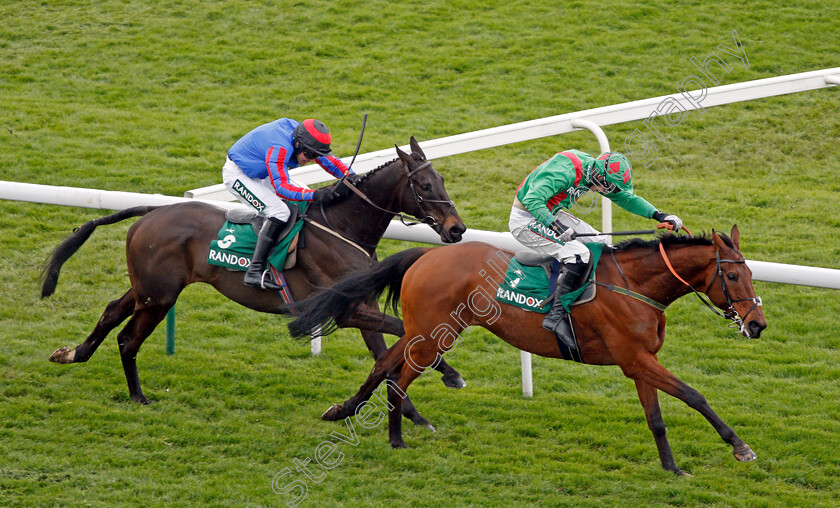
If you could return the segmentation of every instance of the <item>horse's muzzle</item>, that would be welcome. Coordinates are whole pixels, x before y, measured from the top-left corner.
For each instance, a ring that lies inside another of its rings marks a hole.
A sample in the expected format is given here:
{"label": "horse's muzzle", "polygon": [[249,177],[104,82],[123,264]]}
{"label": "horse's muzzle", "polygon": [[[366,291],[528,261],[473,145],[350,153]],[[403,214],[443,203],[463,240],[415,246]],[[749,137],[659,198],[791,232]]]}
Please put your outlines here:
{"label": "horse's muzzle", "polygon": [[463,235],[467,228],[462,224],[456,224],[448,228],[444,227],[443,226],[441,238],[443,242],[448,243],[456,243],[461,241]]}
{"label": "horse's muzzle", "polygon": [[767,322],[760,322],[757,320],[750,320],[746,327],[746,331],[745,335],[749,338],[759,338],[762,332],[767,326]]}

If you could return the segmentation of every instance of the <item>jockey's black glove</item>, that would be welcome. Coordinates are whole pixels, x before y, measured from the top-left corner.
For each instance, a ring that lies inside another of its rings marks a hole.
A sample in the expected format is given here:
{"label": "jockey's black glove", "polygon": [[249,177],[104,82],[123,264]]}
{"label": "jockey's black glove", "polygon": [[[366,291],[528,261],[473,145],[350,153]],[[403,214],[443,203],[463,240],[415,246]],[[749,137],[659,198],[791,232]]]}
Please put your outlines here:
{"label": "jockey's black glove", "polygon": [[359,181],[362,179],[362,176],[358,174],[354,173],[350,173],[346,175],[345,181],[350,182],[353,186],[357,186]]}
{"label": "jockey's black glove", "polygon": [[325,205],[330,203],[335,200],[334,190],[332,186],[327,186],[316,189],[313,195],[313,202],[318,203]]}
{"label": "jockey's black glove", "polygon": [[575,239],[576,235],[574,231],[570,228],[562,224],[559,219],[555,219],[549,227],[554,231],[559,241],[566,243]]}
{"label": "jockey's black glove", "polygon": [[332,186],[334,199],[338,200],[342,200],[349,196],[352,192],[346,182],[339,182]]}

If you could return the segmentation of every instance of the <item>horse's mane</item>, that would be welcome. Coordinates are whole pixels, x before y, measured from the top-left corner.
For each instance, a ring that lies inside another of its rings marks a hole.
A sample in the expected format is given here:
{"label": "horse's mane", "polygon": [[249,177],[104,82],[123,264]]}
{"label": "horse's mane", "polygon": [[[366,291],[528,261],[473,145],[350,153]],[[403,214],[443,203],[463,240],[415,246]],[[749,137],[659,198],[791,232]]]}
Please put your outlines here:
{"label": "horse's mane", "polygon": [[[362,174],[357,182],[357,186],[361,186],[372,176],[376,173],[388,166],[389,166],[400,159],[396,158],[392,160],[387,162],[386,162],[372,170]],[[345,200],[339,200],[331,202],[324,206],[324,208],[329,208],[340,203]],[[328,185],[323,187],[335,187],[341,181],[337,180],[337,181]]]}
{"label": "horse's mane", "polygon": [[[710,234],[702,233],[698,236],[693,236],[669,234],[663,234],[658,236],[652,240],[646,240],[639,238],[633,238],[616,244],[613,249],[617,251],[625,251],[648,248],[657,248],[661,244],[665,246],[676,245],[713,245],[713,240]],[[718,233],[718,235],[728,247],[735,249],[734,243],[728,236],[722,233]]]}
{"label": "horse's mane", "polygon": [[[357,183],[361,185],[373,175],[379,171],[399,160],[398,158],[393,159],[393,160],[386,162],[372,170],[369,171],[361,175]],[[337,185],[338,181],[335,182],[328,185],[329,186],[333,186]]]}
{"label": "horse's mane", "polygon": [[377,172],[399,160],[399,158],[396,158],[383,164],[370,171],[363,174],[359,181],[360,185]]}

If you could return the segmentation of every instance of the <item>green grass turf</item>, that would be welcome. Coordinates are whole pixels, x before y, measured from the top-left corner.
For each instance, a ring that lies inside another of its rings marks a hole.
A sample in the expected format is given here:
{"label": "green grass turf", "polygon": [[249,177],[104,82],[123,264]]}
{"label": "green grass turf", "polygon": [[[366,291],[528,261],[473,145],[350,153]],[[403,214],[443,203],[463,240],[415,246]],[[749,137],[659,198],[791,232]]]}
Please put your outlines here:
{"label": "green grass turf", "polygon": [[[284,506],[293,496],[272,491],[272,478],[329,440],[338,442],[343,461],[316,483],[297,472],[286,477],[309,484],[304,506],[442,506],[836,506],[840,488],[840,412],[838,314],[840,294],[829,290],[756,282],[770,327],[755,342],[740,338],[690,297],[668,308],[669,334],[659,360],[696,389],[760,456],[755,463],[738,463],[704,418],[677,400],[664,396],[660,399],[677,465],[696,476],[678,479],[662,470],[632,383],[618,371],[535,357],[535,397],[521,398],[518,352],[482,330],[473,330],[447,358],[470,383],[464,391],[447,390],[433,374],[421,376],[409,393],[439,432],[405,428],[409,450],[391,451],[383,424],[375,429],[355,428],[360,441],[355,447],[330,436],[347,428],[317,418],[323,410],[353,394],[373,364],[357,334],[346,330],[324,340],[324,354],[313,359],[306,344],[290,340],[283,319],[240,308],[207,286],[190,286],[179,299],[176,356],[164,355],[162,327],[148,339],[137,360],[146,394],[159,402],[145,408],[129,402],[114,338],[110,336],[89,363],[67,366],[46,362],[53,349],[82,342],[107,304],[127,289],[123,244],[129,222],[103,228],[66,264],[55,296],[38,300],[38,266],[70,229],[107,212],[3,201],[0,209],[0,506]],[[723,84],[838,66],[838,4],[818,1],[673,2],[381,2],[7,1],[0,8],[0,180],[176,195],[219,182],[224,153],[247,129],[282,116],[321,118],[333,129],[337,155],[353,153],[362,112],[370,113],[363,152],[485,128],[676,92],[683,79],[696,72],[688,57],[706,58],[737,29],[751,68],[717,51],[732,67]],[[694,232],[741,227],[743,252],[749,259],[839,268],[838,90],[829,89],[718,107],[687,114],[680,125],[664,128],[657,162],[648,168],[636,163],[636,191],[662,209],[680,215]],[[504,231],[513,190],[528,172],[554,152],[568,148],[598,151],[591,133],[580,132],[435,160],[468,227]],[[648,229],[652,223],[616,210],[614,229]],[[605,128],[616,151],[641,121]],[[380,257],[412,245],[385,240]],[[584,218],[600,225],[598,210]]]}

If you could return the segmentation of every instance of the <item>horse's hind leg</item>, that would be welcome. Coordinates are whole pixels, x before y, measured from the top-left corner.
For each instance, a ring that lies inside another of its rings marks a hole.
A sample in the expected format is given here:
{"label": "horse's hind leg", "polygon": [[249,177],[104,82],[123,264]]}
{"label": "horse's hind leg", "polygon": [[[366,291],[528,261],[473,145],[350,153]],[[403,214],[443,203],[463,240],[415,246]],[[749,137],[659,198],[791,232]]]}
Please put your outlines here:
{"label": "horse's hind leg", "polygon": [[402,359],[402,351],[395,352],[400,346],[403,341],[398,341],[394,346],[383,353],[379,355],[375,364],[368,377],[359,389],[357,393],[342,404],[335,404],[322,414],[321,418],[328,421],[338,421],[354,415],[358,409],[368,400],[376,389],[386,377],[390,371],[399,366]]}
{"label": "horse's hind leg", "polygon": [[[340,324],[341,327],[353,327],[381,332],[376,334],[366,334],[363,330],[363,337],[368,348],[376,359],[379,354],[387,348],[381,333],[387,333],[401,337],[405,333],[402,323],[399,319],[386,315],[379,310],[378,303],[368,306],[360,306],[354,314]],[[447,387],[457,389],[465,387],[466,383],[458,372],[441,358],[433,368],[442,374],[441,380]]]}
{"label": "horse's hind leg", "polygon": [[433,368],[443,374],[441,380],[447,387],[457,389],[466,387],[466,383],[463,379],[458,371],[452,367],[441,358],[437,365]]}
{"label": "horse's hind leg", "polygon": [[109,303],[93,330],[86,340],[75,348],[65,347],[56,350],[48,360],[54,362],[67,364],[71,363],[86,362],[93,354],[109,333],[133,313],[135,304],[133,291],[129,289],[122,297]]}
{"label": "horse's hind leg", "polygon": [[156,306],[141,307],[137,308],[129,321],[117,337],[122,362],[130,394],[131,400],[149,405],[150,401],[142,392],[136,362],[136,357],[140,347],[145,340],[165,317],[171,305],[154,305]]}
{"label": "horse's hind leg", "polygon": [[[375,359],[379,358],[381,355],[387,351],[385,341],[381,333],[362,330],[361,332],[365,342]],[[401,409],[403,416],[411,420],[416,425],[425,426],[434,432],[434,427],[417,410],[411,401],[407,396],[401,405]],[[360,400],[354,407],[363,401]],[[363,391],[360,388],[360,393]],[[368,398],[371,396],[368,393]]]}
{"label": "horse's hind leg", "polygon": [[389,424],[389,441],[394,448],[407,448],[402,436],[401,421],[399,412],[395,410],[407,398],[406,392],[409,385],[425,371],[417,366],[430,366],[439,358],[439,354],[443,352],[435,342],[429,341],[419,341],[425,343],[408,351],[402,350],[406,355],[399,371],[391,371],[388,376]]}

